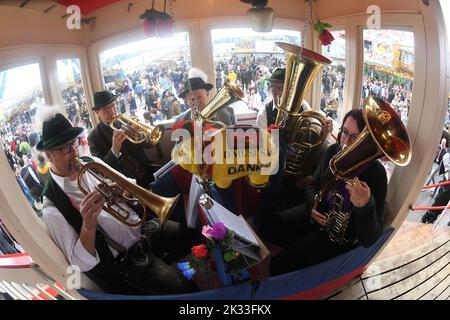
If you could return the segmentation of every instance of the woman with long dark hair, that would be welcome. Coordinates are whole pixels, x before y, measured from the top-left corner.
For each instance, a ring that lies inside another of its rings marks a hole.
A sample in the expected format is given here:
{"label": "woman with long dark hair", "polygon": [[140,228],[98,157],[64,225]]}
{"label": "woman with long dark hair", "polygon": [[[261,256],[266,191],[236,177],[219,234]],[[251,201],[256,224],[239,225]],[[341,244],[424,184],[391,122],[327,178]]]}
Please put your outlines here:
{"label": "woman with long dark hair", "polygon": [[[329,259],[349,250],[357,244],[367,247],[375,243],[382,234],[383,228],[384,205],[387,192],[387,179],[385,169],[377,159],[356,169],[347,176],[352,179],[350,185],[341,180],[337,182],[331,191],[324,195],[320,208],[318,208],[315,199],[320,190],[320,186],[332,157],[344,148],[352,144],[365,127],[362,111],[355,108],[346,114],[337,138],[338,142],[332,145],[324,152],[319,165],[310,183],[306,188],[306,203],[271,216],[272,233],[269,241],[284,246],[284,250],[273,258],[271,264],[271,275],[276,275],[300,269]],[[342,242],[334,242],[326,230],[329,222],[327,216],[334,205],[334,192],[342,196],[342,212],[349,213],[351,217]]]}

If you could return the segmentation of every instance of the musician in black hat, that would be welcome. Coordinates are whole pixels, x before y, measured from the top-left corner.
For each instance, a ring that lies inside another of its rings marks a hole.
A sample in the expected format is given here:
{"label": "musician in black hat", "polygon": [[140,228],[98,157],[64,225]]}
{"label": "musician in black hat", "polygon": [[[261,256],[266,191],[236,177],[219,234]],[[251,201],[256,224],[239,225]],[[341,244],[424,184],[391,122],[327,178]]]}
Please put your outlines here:
{"label": "musician in black hat", "polygon": [[94,93],[94,105],[93,109],[100,119],[100,123],[92,131],[88,137],[88,143],[92,155],[101,159],[115,169],[127,176],[136,180],[139,185],[147,189],[150,183],[154,180],[153,173],[160,168],[149,159],[144,151],[144,148],[152,148],[151,144],[145,142],[140,144],[134,144],[127,140],[126,133],[122,130],[113,130],[110,126],[113,119],[118,113],[116,102],[117,97],[108,91],[102,91]]}
{"label": "musician in black hat", "polygon": [[[201,237],[199,232],[184,229],[177,223],[168,220],[162,229],[159,219],[152,219],[134,227],[123,223],[104,210],[105,197],[97,190],[99,183],[90,172],[82,175],[82,179],[85,190],[94,190],[86,195],[78,188],[77,180],[80,167],[73,162],[78,156],[79,135],[84,128],[73,127],[69,120],[62,114],[58,113],[43,123],[42,139],[36,146],[39,151],[45,152],[51,164],[51,173],[43,193],[43,219],[51,237],[65,255],[69,263],[88,275],[101,288],[110,292],[124,294],[162,294],[190,292],[197,290],[196,285],[187,279],[175,268],[168,264],[189,254],[191,245]],[[127,211],[129,215],[127,222],[133,224],[139,221],[137,214],[126,203],[120,203],[123,210]],[[83,163],[95,161],[104,166],[105,170],[113,170],[98,158],[92,157],[84,157],[79,159]],[[119,172],[113,172],[125,179]]]}
{"label": "musician in black hat", "polygon": [[[175,122],[192,119],[192,109],[197,107],[200,113],[208,103],[208,93],[213,87],[213,85],[207,82],[207,77],[204,72],[196,68],[192,68],[189,72],[188,76],[188,80],[184,82],[178,92],[178,96],[183,99],[190,108],[176,118]],[[233,107],[227,106],[218,111],[217,114],[210,120],[220,121],[227,125],[233,125],[237,123]]]}

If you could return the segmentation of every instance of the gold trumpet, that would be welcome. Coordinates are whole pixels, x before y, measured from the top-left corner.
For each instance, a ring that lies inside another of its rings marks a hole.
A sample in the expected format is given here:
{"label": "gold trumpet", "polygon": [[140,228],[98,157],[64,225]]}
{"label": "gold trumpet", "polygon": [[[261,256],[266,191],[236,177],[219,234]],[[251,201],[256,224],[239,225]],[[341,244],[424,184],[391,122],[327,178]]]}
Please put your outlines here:
{"label": "gold trumpet", "polygon": [[117,130],[121,129],[126,133],[127,139],[134,144],[139,144],[144,142],[148,142],[153,145],[157,144],[160,140],[162,136],[164,129],[162,125],[152,126],[140,123],[137,118],[133,117],[124,114],[120,114],[115,116],[111,122],[110,126],[113,130]]}
{"label": "gold trumpet", "polygon": [[[94,161],[88,162],[83,164],[77,157],[72,161],[76,167],[80,169],[77,178],[77,185],[81,192],[86,195],[92,192],[85,189],[82,184],[82,175],[87,172],[100,183],[94,188],[104,196],[106,201],[103,208],[107,212],[126,225],[133,227],[141,225],[145,222],[147,215],[147,208],[150,208],[156,215],[160,219],[161,225],[164,225],[172,212],[178,200],[179,196],[166,198],[158,195],[139,186],[131,182],[114,171],[102,164]],[[136,202],[143,207],[144,212],[142,218],[136,222],[128,222],[130,212],[123,207],[119,202],[136,204]],[[135,198],[130,198],[125,195],[126,192]]]}

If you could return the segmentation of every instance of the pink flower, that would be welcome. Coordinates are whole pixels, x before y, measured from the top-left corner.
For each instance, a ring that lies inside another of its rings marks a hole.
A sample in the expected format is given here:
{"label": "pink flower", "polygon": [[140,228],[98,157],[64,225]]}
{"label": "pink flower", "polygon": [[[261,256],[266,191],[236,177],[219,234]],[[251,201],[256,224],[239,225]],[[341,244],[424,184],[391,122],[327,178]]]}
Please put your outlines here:
{"label": "pink flower", "polygon": [[209,232],[212,228],[210,226],[206,225],[204,227],[203,225],[202,231],[203,232],[201,232],[204,237],[209,238],[212,236],[209,233]]}
{"label": "pink flower", "polygon": [[208,234],[212,237],[218,240],[223,240],[228,231],[226,227],[225,227],[223,223],[215,223],[209,231],[208,229]]}

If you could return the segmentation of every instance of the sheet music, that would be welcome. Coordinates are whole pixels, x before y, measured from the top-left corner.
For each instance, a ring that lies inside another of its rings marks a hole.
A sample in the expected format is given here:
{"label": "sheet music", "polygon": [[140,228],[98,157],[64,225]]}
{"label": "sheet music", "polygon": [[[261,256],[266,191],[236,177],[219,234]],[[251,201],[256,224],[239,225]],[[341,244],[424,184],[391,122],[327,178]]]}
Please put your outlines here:
{"label": "sheet music", "polygon": [[199,184],[196,179],[199,176],[193,175],[192,176],[191,182],[190,186],[189,197],[186,210],[186,223],[188,228],[195,228],[197,223],[198,213],[198,205],[197,207],[198,200],[203,192],[202,188]]}
{"label": "sheet music", "polygon": [[244,243],[246,242],[249,244],[259,246],[256,238],[252,232],[250,227],[245,220],[241,215],[237,216],[207,195],[206,195],[213,204],[212,208],[205,208],[205,212],[208,214],[208,218],[212,224],[215,223],[222,222],[226,228],[235,232],[237,240]]}
{"label": "sheet music", "polygon": [[176,164],[173,160],[171,160],[168,162],[158,170],[155,172],[154,173],[154,177],[156,181],[157,181],[163,177],[165,175],[172,169],[176,166],[177,166],[177,162]]}

